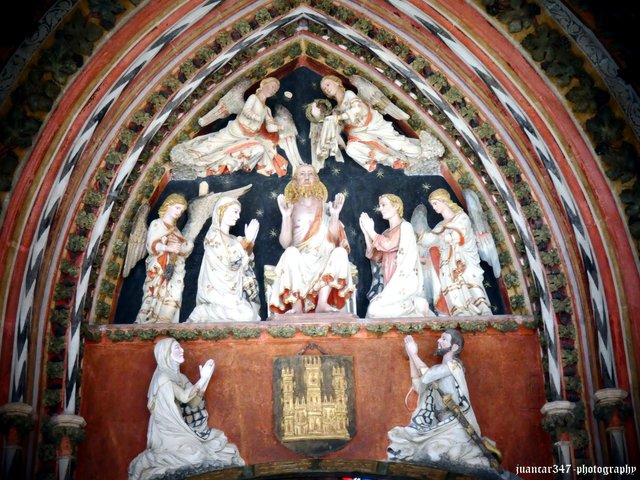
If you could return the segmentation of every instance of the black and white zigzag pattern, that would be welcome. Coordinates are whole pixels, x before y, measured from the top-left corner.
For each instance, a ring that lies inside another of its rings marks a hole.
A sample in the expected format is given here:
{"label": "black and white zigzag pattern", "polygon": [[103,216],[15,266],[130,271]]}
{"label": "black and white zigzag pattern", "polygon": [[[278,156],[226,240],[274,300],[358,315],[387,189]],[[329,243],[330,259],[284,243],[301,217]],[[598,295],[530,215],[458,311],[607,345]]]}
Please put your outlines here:
{"label": "black and white zigzag pattern", "polygon": [[[498,99],[518,123],[527,136],[549,173],[568,217],[571,223],[589,281],[589,292],[596,321],[601,368],[605,386],[616,386],[612,345],[607,306],[604,297],[604,292],[593,249],[577,207],[554,159],[535,127],[513,98],[467,48],[450,35],[425,14],[408,3],[397,0],[387,0],[394,6],[419,22],[446,44],[463,62],[471,67],[480,78],[494,93]],[[543,322],[549,338],[549,372],[554,388],[560,385],[555,329],[550,295],[545,284],[542,265],[534,248],[535,242],[527,235],[522,237],[530,264],[540,292]],[[521,234],[527,223],[521,214],[512,210],[515,200],[504,196],[501,184],[495,183],[509,206],[514,222]],[[495,182],[492,170],[486,169]],[[484,164],[486,159],[481,155]]]}
{"label": "black and white zigzag pattern", "polygon": [[[389,51],[371,42],[369,38],[345,27],[334,20],[316,12],[308,12],[309,18],[334,30],[346,38],[370,50],[380,59],[411,83],[445,114],[465,140],[475,151],[505,202],[525,247],[525,251],[539,290],[541,301],[540,306],[545,330],[549,339],[548,355],[549,359],[549,375],[554,398],[561,398],[561,373],[558,356],[556,328],[552,307],[550,293],[546,287],[545,277],[543,267],[525,218],[519,210],[518,205],[499,170],[464,119],[421,77]],[[420,11],[405,3],[401,3],[401,9],[431,30],[437,30],[439,38],[447,38],[448,42],[457,45],[447,34]],[[487,78],[492,78],[475,58],[475,62]]]}
{"label": "black and white zigzag pattern", "polygon": [[[142,151],[173,110],[193,92],[206,77],[223,66],[236,55],[283,26],[303,18],[323,24],[371,51],[412,83],[447,115],[464,138],[475,150],[505,201],[522,238],[530,265],[542,297],[541,308],[545,329],[549,337],[549,369],[554,396],[559,398],[561,389],[561,376],[557,355],[555,325],[549,293],[546,289],[543,269],[525,220],[496,165],[491,160],[470,128],[430,85],[388,51],[371,43],[369,39],[325,16],[306,7],[300,7],[284,17],[251,34],[217,57],[185,85],[146,128],[143,134],[121,165],[105,205],[93,228],[86,256],[80,274],[72,316],[66,380],[65,411],[74,414],[79,362],[80,324],[87,295],[91,267],[116,198]],[[28,265],[20,295],[19,314],[12,373],[11,401],[23,400],[28,340],[36,277],[41,265],[43,253],[47,243],[50,226],[73,169],[100,121],[129,83],[152,58],[191,23],[197,20],[219,5],[222,1],[210,1],[193,11],[140,56],[99,104],[74,144],[63,169],[59,172],[51,195],[41,217],[36,238],[30,251]],[[391,1],[399,8],[438,35],[452,50],[473,67],[476,72],[493,90],[518,121],[536,147],[538,153],[550,170],[578,236],[584,258],[588,258],[593,306],[602,326],[608,328],[607,314],[600,281],[590,244],[584,235],[584,229],[572,199],[565,187],[554,161],[530,122],[514,101],[482,65],[461,45],[421,12],[409,4]],[[611,360],[610,337],[607,342],[601,342],[601,356],[613,379],[613,366]]]}
{"label": "black and white zigzag pattern", "polygon": [[[13,358],[11,382],[11,402],[23,401],[24,397],[28,350],[28,334],[30,329],[36,282],[47,243],[51,224],[75,166],[103,117],[116,101],[122,92],[151,59],[155,57],[167,44],[193,23],[203,17],[220,4],[222,0],[210,0],[193,10],[170,29],[132,64],[108,93],[103,97],[74,143],[62,169],[58,172],[51,193],[41,216],[35,238],[30,249],[26,271],[20,293],[17,324]],[[66,376],[66,387],[64,409],[66,413],[75,413],[75,402],[79,362],[80,338],[80,326],[82,315],[82,309],[88,285],[91,260],[95,255],[98,243],[93,236],[88,246],[88,254],[83,264],[71,320],[71,334],[68,346],[68,362]],[[108,218],[108,214],[100,216],[95,227],[103,232]],[[113,205],[113,197],[110,197],[106,209],[110,212]]]}

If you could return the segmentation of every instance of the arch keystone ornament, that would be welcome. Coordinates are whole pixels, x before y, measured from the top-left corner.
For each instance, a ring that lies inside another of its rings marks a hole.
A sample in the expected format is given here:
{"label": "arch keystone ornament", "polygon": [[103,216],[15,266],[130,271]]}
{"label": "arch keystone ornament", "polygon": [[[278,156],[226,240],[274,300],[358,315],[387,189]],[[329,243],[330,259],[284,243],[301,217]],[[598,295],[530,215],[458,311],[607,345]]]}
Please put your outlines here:
{"label": "arch keystone ornament", "polygon": [[[274,421],[276,438],[286,447],[302,455],[323,455],[341,449],[352,439],[356,432],[353,360],[351,356],[334,356],[328,354],[315,344],[311,343],[294,356],[274,357],[273,362]],[[304,355],[308,350],[313,348],[318,349],[322,354]]]}

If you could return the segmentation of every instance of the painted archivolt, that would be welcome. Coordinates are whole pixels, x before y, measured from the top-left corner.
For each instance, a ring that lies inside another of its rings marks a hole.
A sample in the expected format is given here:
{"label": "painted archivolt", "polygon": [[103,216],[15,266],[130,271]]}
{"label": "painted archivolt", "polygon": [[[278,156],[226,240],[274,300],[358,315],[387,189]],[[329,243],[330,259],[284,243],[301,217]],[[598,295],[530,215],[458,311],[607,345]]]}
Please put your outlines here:
{"label": "painted archivolt", "polygon": [[[522,181],[521,173],[515,162],[509,158],[506,149],[490,126],[484,123],[472,107],[464,102],[464,98],[456,88],[451,86],[443,75],[432,71],[429,64],[417,58],[414,61],[416,67],[421,68],[423,74],[428,75],[429,81],[445,94],[445,98],[453,100],[455,105],[469,120],[469,125],[476,125],[479,133],[487,140],[491,154],[504,163],[506,174],[517,184],[516,195],[521,201],[526,203],[524,211],[533,224],[540,224],[542,213],[533,199],[530,191]],[[562,278],[562,272],[558,270],[559,258],[556,250],[549,246],[550,240],[549,229],[543,225],[538,230],[535,240],[544,250],[541,261],[553,267],[554,275],[559,279],[554,284],[554,296],[558,297],[560,290],[564,285]],[[305,53],[313,58],[323,60],[331,67],[344,67],[347,74],[354,67],[344,62],[338,54],[327,50],[325,45],[312,43],[305,46]],[[446,123],[449,119],[443,111],[450,113],[454,111],[437,96],[438,106],[423,97],[426,109],[431,108],[440,113],[433,116]],[[336,34],[317,23],[317,34],[327,36],[331,40],[349,44],[349,38]],[[562,303],[556,298],[553,304],[557,311],[566,312],[570,319],[571,305],[567,298]],[[545,324],[549,330],[549,338],[553,340],[556,336],[553,320],[547,313],[547,320]],[[471,174],[463,172],[459,180],[460,185],[467,185],[473,181]],[[450,123],[447,130],[459,140],[465,140]],[[449,160],[448,164],[456,170],[461,170],[459,162],[454,159]],[[520,305],[521,301],[517,295],[512,298],[512,306]],[[263,70],[257,67],[252,73],[262,74],[268,71],[266,66]],[[555,390],[558,391],[561,383],[556,372]],[[363,52],[363,48],[357,44],[353,47],[358,54]],[[420,126],[420,120],[414,118],[411,125]],[[474,164],[476,171],[482,170],[481,162]],[[282,60],[271,60],[271,65],[284,63]],[[392,70],[386,70],[385,74],[398,76]],[[513,215],[513,211],[505,207],[504,213]],[[287,53],[296,53],[299,49],[291,48]],[[529,239],[524,244],[533,245],[533,240]],[[555,349],[553,343],[550,349],[552,353]],[[475,151],[467,146],[469,152]],[[522,251],[526,252],[527,248],[522,247]],[[312,23],[310,30],[315,30]],[[470,158],[477,158],[471,153]],[[544,291],[542,296],[548,298]],[[512,275],[506,278],[514,279]],[[554,360],[556,366],[558,361]]]}
{"label": "painted archivolt", "polygon": [[[27,50],[32,51],[45,42],[47,32],[56,29],[60,34],[55,46],[43,48],[38,61],[26,67],[30,73],[20,88],[13,93],[11,101],[13,107],[2,123],[6,147],[2,160],[5,166],[2,183],[3,188],[11,188],[8,180],[24,152],[21,148],[29,145],[38,131],[42,118],[71,77],[83,65],[82,57],[88,57],[101,36],[116,25],[119,19],[136,6],[137,2],[110,3],[108,7],[97,1],[89,5],[85,13],[81,8],[59,2],[42,21],[41,36],[35,36],[16,53],[3,73],[6,85],[2,92],[4,97],[9,95],[11,87],[9,83],[19,77],[19,72],[26,62]],[[607,99],[606,95],[591,78],[575,52],[566,48],[557,48],[566,45],[566,37],[555,28],[550,18],[540,23],[541,7],[532,1],[515,4],[501,0],[489,0],[481,2],[488,14],[497,18],[513,33],[517,34],[537,62],[545,61],[544,69],[559,82],[569,100],[577,113],[583,113],[584,122],[592,119],[590,130],[596,142],[603,141],[610,147],[600,151],[611,179],[633,184],[636,152],[634,147],[622,139],[622,124],[609,109],[600,108]],[[293,1],[275,1],[255,15],[255,22],[264,23],[302,2]],[[317,7],[342,21],[349,20],[350,9],[333,2],[319,2]],[[221,34],[220,41],[229,43],[251,30],[252,24],[242,21],[235,25],[232,34]],[[622,199],[626,205],[635,204],[632,187],[625,190]],[[371,22],[362,17],[353,26],[363,30],[371,27]],[[636,225],[637,213],[629,212],[631,225]],[[597,132],[615,126],[605,137]],[[392,37],[382,29],[379,38]],[[578,84],[571,86],[570,78],[578,78]],[[217,8],[222,2],[214,2],[212,6]],[[21,125],[14,129],[10,125]]]}
{"label": "painted archivolt", "polygon": [[[107,293],[115,289],[112,286],[113,282],[117,281],[117,276],[112,280],[106,279],[105,282],[107,284],[106,295],[102,296],[106,301],[99,299],[97,305],[96,311],[98,322],[101,317],[109,317],[109,304],[111,295]],[[115,256],[106,264],[115,272],[119,261],[118,259],[121,255],[123,242],[126,242],[126,236],[129,228],[128,223],[125,223],[123,232],[125,235],[122,240],[117,240],[112,243]],[[139,191],[145,192],[150,195],[154,185],[159,181],[157,174],[159,170],[154,163],[154,169],[150,174],[151,179],[144,180],[142,186],[138,185]],[[319,49],[316,44],[304,45],[306,53],[311,52],[316,58],[322,59],[320,55],[332,55],[322,48]],[[516,293],[511,302],[513,307],[517,309],[525,307],[524,297]],[[286,48],[286,53],[300,54],[303,48],[297,43]],[[517,283],[513,281],[518,277],[511,274],[508,278],[508,287],[511,288],[517,287]],[[451,157],[449,162],[460,172],[460,161]],[[274,56],[269,58],[260,65],[273,63],[273,57],[278,58],[279,54],[275,52]],[[131,217],[136,210],[137,203],[134,203],[127,216]],[[505,252],[504,259],[507,265],[510,261],[510,256],[508,252]],[[95,263],[96,268],[103,264],[101,255]],[[348,71],[355,67],[348,65],[341,61],[344,67]],[[504,239],[504,235],[496,231],[497,236]],[[259,64],[253,71],[262,71]],[[468,174],[466,186],[472,181]],[[146,154],[145,157],[149,157],[153,154]],[[180,139],[185,138],[181,133]],[[218,94],[213,98],[219,98]],[[283,58],[287,60],[288,55]],[[292,59],[300,58],[297,56]],[[146,201],[143,197],[142,202]],[[463,180],[459,183],[463,184]]]}
{"label": "painted archivolt", "polygon": [[[133,145],[136,140],[135,130],[128,129],[119,134],[120,143],[116,150],[112,151],[107,157],[107,163],[117,164],[124,157],[126,163],[131,163],[131,154],[127,158],[121,151],[123,147],[133,146],[135,154],[137,145],[141,143],[139,139],[135,145]],[[342,62],[337,55],[329,53],[323,48],[315,44],[309,44],[306,49],[306,53],[311,56],[317,58],[326,57],[326,64],[338,65]],[[189,73],[193,74],[195,70],[187,67],[189,62],[184,62],[181,67],[176,80],[167,79],[164,83],[165,90],[172,87],[179,88],[180,81],[184,81]],[[107,180],[111,179],[108,166],[104,173],[97,176],[97,188],[104,189],[107,185]],[[181,109],[188,108],[188,105],[193,102],[186,99],[180,102],[181,98],[173,98],[168,102]],[[104,294],[108,297],[114,289],[113,283],[107,280],[100,286],[100,293]],[[434,73],[432,82],[443,90],[448,86],[442,76]],[[212,52],[202,48],[198,53],[198,60],[190,62],[194,65],[202,62],[202,57],[207,58],[205,57]],[[302,50],[294,44],[287,49],[287,54],[294,54]],[[281,61],[276,53],[267,65],[279,64]],[[122,251],[121,243],[116,242],[114,242],[113,251],[117,254]],[[450,98],[458,98],[453,95],[455,89],[450,87],[445,90]],[[264,72],[267,67],[263,67],[263,69],[259,66],[252,71],[256,75]],[[157,178],[160,171],[157,167],[150,172],[151,176]],[[117,202],[111,211],[113,216],[117,216],[119,213]],[[116,269],[112,262],[108,262],[107,267],[112,274]],[[104,304],[99,303],[96,312],[99,313],[104,311]],[[416,66],[422,66],[423,71],[428,67],[416,59]],[[78,246],[72,245],[71,251],[82,249],[82,244]],[[143,183],[141,189],[149,194],[151,189],[146,187]],[[158,95],[156,94],[151,99],[150,103],[154,102],[158,100]],[[146,120],[145,115],[137,115],[136,119]],[[434,105],[425,100],[427,102],[426,106],[434,109]],[[323,33],[322,27],[319,26],[315,28],[321,28],[316,33]],[[149,126],[143,123],[140,127],[145,127],[149,130]],[[456,162],[452,159],[450,163],[456,167]],[[442,116],[438,119],[445,121],[446,117]],[[361,50],[363,47],[355,46],[354,48]],[[450,128],[455,135],[456,131],[454,128]],[[419,120],[414,120],[414,124],[418,124]],[[465,177],[462,177],[463,181],[459,181],[462,185]],[[175,113],[171,110],[170,116]],[[140,152],[141,158],[144,152]],[[70,237],[74,240],[78,237]],[[163,112],[167,111],[166,106]],[[347,70],[350,65],[346,65]],[[171,123],[170,118],[167,123]],[[131,181],[132,177],[126,181]],[[100,255],[96,259],[100,260]],[[148,138],[149,134],[144,135]],[[341,37],[343,41],[346,39]],[[467,181],[470,181],[467,176]]]}
{"label": "painted archivolt", "polygon": [[[326,56],[326,63],[334,65],[343,66],[346,72],[350,72],[354,67],[346,63],[337,55],[327,51],[323,46],[312,43],[305,46],[305,51],[308,55],[317,59],[324,59]],[[454,87],[450,87],[443,76],[433,72],[429,68],[428,64],[423,60],[416,58],[414,62],[417,67],[421,67],[423,72],[428,71],[433,75],[429,75],[430,81],[439,86],[441,90],[445,91],[450,98],[457,98],[460,103],[460,95],[453,95],[456,90]],[[504,152],[501,154],[506,155],[506,150],[498,148],[500,145],[495,138],[492,129],[487,125],[481,123],[478,127],[479,131],[487,135],[493,146],[493,150],[497,152]],[[464,172],[459,181],[460,185],[467,185],[471,182],[473,177],[469,174],[464,175]],[[512,299],[512,306],[518,308],[523,300],[521,295],[516,294]],[[448,163],[457,170],[461,170],[459,161],[452,157]],[[510,165],[516,176],[516,180],[519,180],[519,171],[512,160],[511,164],[507,159],[507,165]],[[297,53],[303,50],[295,45],[287,48],[287,53]],[[438,109],[423,96],[423,102],[425,102],[426,108],[433,108],[437,113]],[[276,61],[278,55],[276,54],[266,65],[275,63],[278,64],[283,63],[283,59]],[[256,74],[263,74],[267,69],[266,67],[262,68],[258,66],[252,72]],[[108,309],[104,303],[99,303],[98,307],[100,311],[106,313]],[[473,110],[471,106],[463,105],[466,115],[469,115]],[[439,120],[446,122],[448,118],[442,114],[435,114],[434,116],[439,115]],[[317,33],[321,34],[325,32],[320,25],[315,27]],[[121,243],[115,242],[114,251],[118,253]],[[356,45],[353,47],[359,54],[363,51],[362,47]],[[505,277],[511,279],[509,286],[514,286],[514,275]],[[337,36],[339,40],[349,43],[345,37]],[[470,120],[470,124],[478,123],[477,117]],[[455,134],[458,132],[451,126],[447,129]],[[414,119],[414,124],[419,125],[420,119]],[[540,215],[540,212],[533,210],[532,216],[537,214]],[[508,262],[510,256],[506,255],[504,257]],[[313,23],[309,30],[314,31]],[[541,235],[541,239],[545,240],[545,236]],[[113,262],[109,262],[108,265],[113,265]],[[332,35],[336,38],[336,33]],[[167,84],[172,83],[167,80]],[[151,191],[150,187],[147,191]],[[526,192],[520,195],[526,194]]]}
{"label": "painted archivolt", "polygon": [[[119,141],[97,170],[94,187],[85,194],[82,211],[76,217],[74,230],[68,237],[66,258],[61,263],[59,280],[55,288],[55,305],[51,314],[52,326],[50,350],[55,353],[58,349],[56,339],[65,335],[68,323],[71,334],[63,400],[55,386],[59,384],[56,374],[48,378],[51,389],[45,392],[46,406],[54,413],[63,401],[66,408],[74,408],[77,391],[77,367],[79,363],[79,327],[89,305],[84,301],[95,281],[95,275],[89,267],[101,265],[99,291],[102,299],[110,300],[115,293],[120,259],[124,251],[127,235],[112,239],[107,253],[101,251],[100,244],[107,241],[104,227],[117,219],[125,209],[124,199],[136,191],[138,203],[151,197],[165,174],[161,163],[148,161],[157,153],[149,146],[164,145],[162,137],[181,121],[180,114],[192,116],[189,108],[199,96],[214,90],[214,99],[222,94],[213,86],[244,65],[260,47],[259,36],[252,37],[252,29],[265,34],[261,25],[272,25],[276,35],[266,36],[265,43],[275,43],[294,34],[297,23],[287,23],[285,14],[292,5],[280,2],[218,35],[213,43],[200,49],[194,60],[185,61],[175,75],[165,79],[163,87],[148,97],[149,112],[136,114],[129,127],[120,132]],[[543,216],[531,191],[523,187],[521,172],[495,133],[446,77],[383,29],[364,19],[357,19],[349,9],[330,2],[322,2],[317,13],[310,12],[309,33],[327,36],[328,42],[343,43],[353,55],[362,54],[394,79],[402,83],[404,77],[378,60],[384,45],[394,45],[394,53],[427,78],[427,84],[438,90],[438,95],[430,97],[422,92],[413,93],[424,110],[432,110],[434,119],[456,140],[462,144],[461,149],[474,163],[471,171],[454,155],[446,161],[461,186],[476,184],[475,172],[494,165],[488,158],[494,158],[503,168],[503,175],[514,183],[512,187],[498,184],[496,202],[510,218],[518,218],[510,233],[519,233],[524,239],[519,253],[527,253],[535,265],[545,264],[549,271],[531,282],[546,288],[536,293],[542,297],[543,310],[555,312],[569,339],[573,334],[571,302],[566,295],[564,275],[559,266],[561,259],[554,248],[549,227],[544,227]],[[345,74],[357,73],[356,61],[347,61],[325,41],[289,43],[285,52],[278,51],[253,67],[249,75],[256,80],[303,54]],[[118,92],[113,90],[96,109],[94,121],[81,136],[68,160],[70,169],[87,144],[86,140],[101,117],[117,100]],[[552,395],[558,395],[561,384],[558,358],[550,354],[551,371]],[[28,128],[29,118],[13,112],[12,122],[22,121],[28,126],[20,133],[21,137],[9,136],[18,146],[27,141],[24,136],[38,127]],[[154,53],[151,48],[123,77],[130,82]],[[550,342],[556,342],[558,338],[552,313],[547,313],[545,327]],[[193,13],[191,21],[199,15],[203,17],[219,5],[214,2]],[[97,303],[95,313],[100,317],[109,318],[109,304]],[[38,270],[39,252],[31,253],[29,269]],[[13,398],[22,399],[24,386],[14,382]],[[20,317],[18,329],[23,333],[30,328],[29,319]],[[46,210],[54,213],[60,198],[52,198]],[[367,38],[375,42],[370,50],[356,39]],[[40,227],[45,236],[52,220],[49,216]],[[414,129],[420,126],[421,118],[414,116],[409,123]],[[533,237],[522,224],[538,225]],[[63,188],[70,179],[61,176],[56,182]],[[136,170],[144,172],[145,177],[136,182]],[[433,31],[445,41],[447,37],[433,27]],[[467,122],[464,129],[457,121],[460,117]],[[475,132],[468,137],[459,133],[465,130]],[[623,144],[613,144],[614,149],[627,149]],[[17,365],[13,371],[21,372],[26,365]],[[479,146],[477,137],[486,142],[486,147]],[[503,246],[503,252],[512,253],[512,248]],[[65,356],[53,355],[54,363]],[[176,35],[184,25],[175,25]],[[607,119],[601,116],[595,120],[606,123]],[[523,295],[521,290],[515,289],[515,295]],[[606,335],[606,311],[603,328]],[[165,45],[156,44],[157,52]],[[595,136],[604,142],[610,139]],[[556,351],[552,344],[547,351]]]}

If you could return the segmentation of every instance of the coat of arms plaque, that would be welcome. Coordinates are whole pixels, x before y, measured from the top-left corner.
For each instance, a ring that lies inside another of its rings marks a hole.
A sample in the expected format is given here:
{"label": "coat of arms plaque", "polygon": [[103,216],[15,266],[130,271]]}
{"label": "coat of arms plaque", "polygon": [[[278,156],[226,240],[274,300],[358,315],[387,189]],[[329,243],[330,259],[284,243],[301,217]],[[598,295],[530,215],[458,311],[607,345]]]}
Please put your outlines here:
{"label": "coat of arms plaque", "polygon": [[280,442],[289,449],[305,455],[319,455],[326,454],[344,447],[356,433],[353,364],[351,356],[312,355],[296,355],[287,357],[277,357],[273,359],[275,433]]}

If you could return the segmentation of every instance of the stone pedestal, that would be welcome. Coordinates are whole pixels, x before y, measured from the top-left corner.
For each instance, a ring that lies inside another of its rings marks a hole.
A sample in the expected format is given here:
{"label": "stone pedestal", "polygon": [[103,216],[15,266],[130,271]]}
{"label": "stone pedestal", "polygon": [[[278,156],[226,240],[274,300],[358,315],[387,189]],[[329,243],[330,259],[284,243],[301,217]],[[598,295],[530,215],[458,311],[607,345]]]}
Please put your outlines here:
{"label": "stone pedestal", "polygon": [[541,409],[541,413],[545,416],[544,421],[546,430],[552,433],[556,440],[554,444],[558,461],[558,466],[563,467],[559,470],[562,480],[570,480],[575,478],[575,470],[574,451],[571,437],[568,431],[574,420],[574,415],[573,411],[575,406],[572,402],[561,400],[546,403]]}
{"label": "stone pedestal", "polygon": [[625,437],[624,422],[624,418],[626,414],[625,401],[629,393],[619,388],[605,388],[595,392],[595,401],[594,416],[603,422],[608,439],[610,456],[609,461],[612,466],[623,466],[628,464],[628,457]]}
{"label": "stone pedestal", "polygon": [[2,471],[2,478],[23,479],[26,475],[25,467],[22,456],[23,444],[23,440],[26,434],[32,429],[33,425],[32,409],[31,405],[20,403],[9,403],[0,407],[0,426],[5,437],[3,452]]}
{"label": "stone pedestal", "polygon": [[57,480],[65,480],[73,478],[73,474],[75,467],[76,445],[84,439],[84,429],[86,422],[83,417],[76,415],[63,413],[52,418],[51,422],[53,434],[57,444],[56,455]]}

